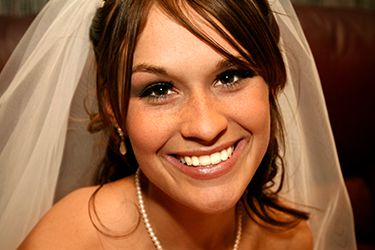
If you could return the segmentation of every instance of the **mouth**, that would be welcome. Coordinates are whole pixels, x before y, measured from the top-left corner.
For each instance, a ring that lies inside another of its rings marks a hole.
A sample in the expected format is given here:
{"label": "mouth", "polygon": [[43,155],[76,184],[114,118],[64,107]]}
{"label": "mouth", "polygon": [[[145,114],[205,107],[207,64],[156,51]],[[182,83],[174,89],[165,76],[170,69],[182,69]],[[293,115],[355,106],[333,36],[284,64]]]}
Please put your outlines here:
{"label": "mouth", "polygon": [[182,163],[187,166],[192,167],[198,167],[215,165],[226,161],[231,157],[234,151],[235,147],[236,146],[232,145],[227,148],[217,152],[210,154],[197,156],[193,155],[189,156],[176,156],[177,159]]}
{"label": "mouth", "polygon": [[235,169],[236,163],[242,154],[245,148],[248,143],[248,139],[241,139],[239,140],[222,146],[215,149],[209,150],[205,152],[200,150],[196,151],[186,152],[179,154],[170,155],[166,157],[166,160],[178,169],[178,170],[194,179],[205,180],[215,179],[225,175],[233,169]]}

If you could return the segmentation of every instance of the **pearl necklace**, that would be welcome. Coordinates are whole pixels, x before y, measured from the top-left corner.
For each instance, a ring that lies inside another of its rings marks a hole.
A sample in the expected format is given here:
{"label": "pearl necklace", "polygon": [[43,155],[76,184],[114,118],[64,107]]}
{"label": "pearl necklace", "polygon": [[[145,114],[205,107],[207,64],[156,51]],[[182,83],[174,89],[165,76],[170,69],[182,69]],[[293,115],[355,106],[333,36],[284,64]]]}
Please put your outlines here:
{"label": "pearl necklace", "polygon": [[[155,248],[155,249],[159,250],[163,250],[162,246],[153,229],[148,218],[148,215],[145,208],[140,183],[139,177],[140,169],[138,168],[135,175],[135,181],[137,194],[139,210],[145,227],[152,241]],[[236,238],[234,243],[233,250],[237,250],[241,239],[242,229],[242,213],[241,209],[238,209],[238,217]]]}

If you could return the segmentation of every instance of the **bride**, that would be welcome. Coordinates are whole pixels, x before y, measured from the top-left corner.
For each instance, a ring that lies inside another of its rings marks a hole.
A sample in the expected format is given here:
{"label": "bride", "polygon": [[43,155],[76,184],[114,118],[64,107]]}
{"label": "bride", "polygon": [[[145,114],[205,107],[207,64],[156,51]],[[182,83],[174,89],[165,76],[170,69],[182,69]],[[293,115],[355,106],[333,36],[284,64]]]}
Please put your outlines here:
{"label": "bride", "polygon": [[[93,1],[55,0],[48,4],[36,20],[8,65],[18,65],[18,71],[10,73],[10,66],[3,71],[0,81],[11,80],[8,88],[1,97],[0,117],[3,125],[12,110],[13,119],[8,122],[9,131],[1,145],[0,158],[2,165],[1,175],[21,180],[3,184],[1,203],[1,228],[9,228],[13,236],[0,238],[5,248],[14,248],[21,242],[20,249],[306,249],[355,249],[350,207],[339,168],[318,79],[312,57],[290,3],[258,1]],[[79,189],[67,195],[62,190],[67,182],[71,184],[81,177],[77,173],[95,173],[95,185]],[[51,206],[54,195],[66,196],[40,217]],[[18,215],[22,226],[9,222]],[[81,128],[88,125],[91,136]],[[25,99],[14,109],[14,102]],[[20,60],[16,53],[27,55]],[[14,154],[17,148],[23,154]]]}

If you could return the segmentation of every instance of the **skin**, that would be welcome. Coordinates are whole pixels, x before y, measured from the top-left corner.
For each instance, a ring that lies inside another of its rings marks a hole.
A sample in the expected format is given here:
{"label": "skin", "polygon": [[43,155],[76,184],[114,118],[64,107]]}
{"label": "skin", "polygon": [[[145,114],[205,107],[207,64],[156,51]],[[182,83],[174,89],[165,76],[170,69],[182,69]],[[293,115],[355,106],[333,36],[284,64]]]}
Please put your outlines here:
{"label": "skin", "polygon": [[[150,220],[159,239],[165,249],[232,249],[236,229],[235,220],[235,206],[255,172],[267,148],[270,130],[270,120],[268,96],[268,86],[260,76],[237,78],[229,83],[218,79],[218,75],[232,69],[221,55],[162,13],[155,5],[151,10],[144,30],[141,34],[135,51],[131,95],[126,123],[126,129],[139,165],[142,170],[143,195]],[[138,225],[139,215],[135,205],[137,201],[133,177],[129,177],[119,181],[105,185],[96,196],[96,208],[103,224],[109,226],[111,235],[129,234],[119,239],[104,236],[93,227],[87,212],[88,201],[96,187],[90,187],[73,192],[53,207],[34,229],[19,249],[153,249],[152,243],[142,223]],[[302,222],[292,230],[280,230],[260,226],[246,216],[243,227],[243,235],[239,249],[311,249],[311,234],[306,223]],[[236,157],[232,158],[230,172],[208,180],[195,179],[178,170],[175,155],[200,155],[214,152],[235,144]],[[229,45],[201,21],[201,28],[232,54],[237,54]],[[172,82],[173,88],[164,88],[162,92],[148,91],[148,96],[140,95],[151,83]],[[199,21],[199,17],[191,13],[192,17]]]}
{"label": "skin", "polygon": [[[268,96],[268,88],[262,77],[240,79],[234,83],[226,84],[216,80],[219,74],[231,68],[220,65],[224,58],[181,26],[170,19],[157,9],[153,9],[145,28],[139,38],[134,55],[134,68],[140,68],[139,64],[152,68],[159,68],[166,72],[157,72],[143,67],[132,74],[132,91],[129,106],[126,128],[136,157],[140,167],[150,181],[149,191],[161,199],[167,199],[169,205],[174,200],[188,208],[207,214],[227,211],[236,204],[257,168],[268,146],[270,127],[270,120]],[[242,145],[236,147],[240,155],[233,164],[233,171],[223,176],[209,180],[198,180],[181,173],[170,159],[171,155],[202,155],[217,152],[236,143]],[[157,100],[138,97],[138,93],[147,86],[155,82],[171,82],[174,86],[168,93]],[[235,53],[224,41],[207,27],[203,26],[204,30],[211,33],[210,35],[227,49]]]}

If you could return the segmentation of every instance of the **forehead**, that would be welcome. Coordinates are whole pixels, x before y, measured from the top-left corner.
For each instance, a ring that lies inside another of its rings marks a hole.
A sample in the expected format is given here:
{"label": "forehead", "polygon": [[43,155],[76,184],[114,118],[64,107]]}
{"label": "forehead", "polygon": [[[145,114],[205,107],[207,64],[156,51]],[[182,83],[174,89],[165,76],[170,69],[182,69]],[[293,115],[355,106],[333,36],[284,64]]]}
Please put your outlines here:
{"label": "forehead", "polygon": [[[134,55],[134,64],[143,63],[142,60],[152,60],[153,58],[158,61],[149,63],[159,63],[178,57],[182,60],[184,58],[190,55],[205,55],[209,51],[221,57],[212,47],[192,33],[167,14],[157,5],[153,5],[148,14],[144,28],[139,36]],[[191,9],[186,9],[185,13],[191,23],[201,32],[230,53],[235,55],[238,54],[229,44],[226,40],[222,38],[214,28],[204,19]]]}

